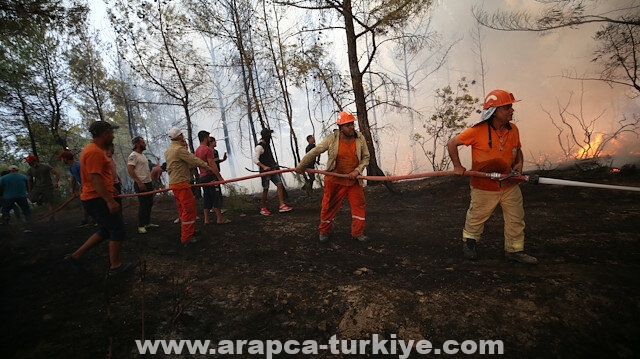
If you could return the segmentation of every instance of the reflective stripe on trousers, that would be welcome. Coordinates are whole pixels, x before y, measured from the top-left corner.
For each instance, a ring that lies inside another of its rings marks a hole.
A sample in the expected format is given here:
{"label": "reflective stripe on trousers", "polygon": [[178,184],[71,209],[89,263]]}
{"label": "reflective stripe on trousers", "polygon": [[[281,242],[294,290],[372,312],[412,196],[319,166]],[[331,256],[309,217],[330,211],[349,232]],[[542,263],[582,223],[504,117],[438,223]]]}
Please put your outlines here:
{"label": "reflective stripe on trousers", "polygon": [[346,197],[348,199],[351,209],[352,220],[351,229],[351,236],[357,237],[363,234],[365,229],[365,209],[366,205],[363,187],[358,184],[346,186],[329,182],[325,182],[321,213],[320,214],[321,219],[319,229],[320,234],[329,234],[335,217]]}
{"label": "reflective stripe on trousers", "polygon": [[181,222],[181,242],[184,243],[190,240],[195,231],[195,225],[197,214],[196,201],[190,186],[186,187],[183,186],[177,187],[170,186],[174,194]]}

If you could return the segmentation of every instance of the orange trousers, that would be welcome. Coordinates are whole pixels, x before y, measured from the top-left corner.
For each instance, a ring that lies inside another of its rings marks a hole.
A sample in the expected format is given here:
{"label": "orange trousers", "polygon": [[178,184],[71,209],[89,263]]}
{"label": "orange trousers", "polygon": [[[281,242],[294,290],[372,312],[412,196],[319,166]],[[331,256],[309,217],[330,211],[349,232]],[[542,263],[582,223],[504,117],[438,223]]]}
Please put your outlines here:
{"label": "orange trousers", "polygon": [[197,214],[196,201],[189,183],[185,182],[186,183],[179,183],[170,185],[171,190],[173,191],[181,221],[181,242],[184,243],[190,240],[195,231],[195,225]]}
{"label": "orange trousers", "polygon": [[351,209],[352,220],[351,231],[352,237],[357,237],[363,234],[365,229],[365,209],[366,205],[363,187],[358,184],[347,186],[333,183],[329,181],[325,181],[324,191],[320,216],[319,232],[322,234],[329,234],[335,217],[345,199],[348,198]]}

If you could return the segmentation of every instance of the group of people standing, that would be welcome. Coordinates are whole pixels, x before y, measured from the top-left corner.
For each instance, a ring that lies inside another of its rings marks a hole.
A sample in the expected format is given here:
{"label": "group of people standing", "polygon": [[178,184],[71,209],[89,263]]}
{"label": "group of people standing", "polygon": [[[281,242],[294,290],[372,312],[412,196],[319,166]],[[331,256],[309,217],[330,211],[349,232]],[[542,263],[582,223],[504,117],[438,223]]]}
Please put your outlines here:
{"label": "group of people standing", "polygon": [[[356,118],[352,113],[344,111],[338,114],[336,123],[338,128],[316,145],[313,136],[308,137],[307,153],[294,170],[301,174],[315,166],[321,153],[328,152],[326,171],[335,173],[340,176],[326,175],[320,214],[319,241],[329,241],[334,220],[345,199],[348,199],[351,209],[351,237],[361,242],[369,240],[365,234],[366,204],[362,178],[358,178],[369,164],[370,156],[366,139],[355,127]],[[135,262],[120,262],[119,253],[124,237],[124,226],[119,202],[115,199],[119,192],[113,177],[113,163],[104,151],[113,145],[113,126],[106,122],[96,121],[89,128],[94,140],[83,149],[78,163],[66,154],[60,157],[69,165],[73,176],[82,186],[80,197],[86,210],[98,226],[98,230],[77,250],[66,258],[77,263],[88,250],[104,239],[109,238],[110,274],[117,274],[135,267]],[[197,212],[191,181],[193,168],[199,168],[198,182],[204,186],[204,224],[227,224],[229,220],[224,218],[221,211],[222,197],[220,185],[205,185],[209,183],[223,180],[218,164],[227,158],[220,158],[216,149],[216,141],[206,130],[198,133],[200,145],[193,154],[188,151],[183,131],[173,126],[168,132],[171,142],[165,153],[166,167],[169,177],[169,188],[173,191],[180,217],[181,229],[180,241],[184,244],[194,242],[195,227]],[[502,90],[494,90],[485,97],[482,116],[477,123],[450,139],[447,148],[457,175],[464,175],[466,168],[462,166],[457,149],[460,145],[471,146],[472,171],[509,173],[522,171],[523,159],[518,128],[512,123],[515,99],[512,93]],[[537,264],[537,259],[524,252],[524,213],[522,195],[517,184],[503,187],[490,179],[473,177],[471,181],[471,200],[462,234],[463,256],[471,261],[478,258],[476,246],[484,229],[484,225],[499,203],[502,208],[505,224],[505,255],[507,259],[529,264]],[[44,178],[49,178],[49,186],[56,187],[60,176],[49,166],[38,163],[31,155],[27,160],[31,167],[29,176],[35,179],[36,186],[25,176],[2,177],[0,185],[11,194],[15,189],[9,183],[25,182],[36,200],[47,202],[50,191],[36,185]],[[153,191],[152,172],[143,153],[147,144],[141,136],[132,139],[133,151],[127,159],[127,171],[133,180],[135,190],[139,193]],[[253,160],[262,174],[279,169],[270,148],[273,130],[263,128],[260,140],[254,150]],[[285,203],[281,174],[269,174],[262,177],[261,215],[271,215],[267,203],[269,183],[276,185],[280,212],[288,212],[293,209]],[[150,214],[153,203],[153,194],[139,196],[138,233],[147,233],[147,229],[158,226],[150,223]],[[27,199],[4,203],[27,208],[24,216],[29,215]],[[18,167],[10,166],[11,175],[15,175]],[[50,182],[51,174],[55,175],[55,182]],[[215,212],[215,221],[209,214]],[[307,181],[313,183],[313,175]],[[8,211],[4,205],[3,214]]]}

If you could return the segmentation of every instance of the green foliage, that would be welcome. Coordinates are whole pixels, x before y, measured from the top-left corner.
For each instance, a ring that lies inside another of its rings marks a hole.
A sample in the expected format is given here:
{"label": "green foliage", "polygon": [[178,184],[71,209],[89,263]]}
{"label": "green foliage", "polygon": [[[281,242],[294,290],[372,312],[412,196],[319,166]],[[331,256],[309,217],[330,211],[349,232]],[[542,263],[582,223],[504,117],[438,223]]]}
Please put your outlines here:
{"label": "green foliage", "polygon": [[229,210],[242,211],[246,211],[253,210],[255,206],[252,196],[248,194],[246,189],[232,184],[225,184],[224,186],[229,195],[224,201],[224,207]]}
{"label": "green foliage", "polygon": [[446,144],[451,137],[467,127],[466,119],[475,113],[481,113],[477,105],[481,102],[477,97],[473,97],[470,93],[469,85],[476,84],[473,80],[470,84],[464,76],[459,82],[455,88],[448,86],[436,90],[435,99],[435,112],[428,120],[424,121],[422,125],[424,133],[414,133],[412,139],[419,144],[434,171],[439,171],[447,169],[452,164],[446,150]]}
{"label": "green foliage", "polygon": [[86,17],[88,10],[86,2],[80,1],[36,0],[0,0],[0,22],[2,25],[0,28],[0,37],[10,36],[27,32],[29,32],[31,28],[43,26],[50,28],[60,29],[65,28],[72,28]]}

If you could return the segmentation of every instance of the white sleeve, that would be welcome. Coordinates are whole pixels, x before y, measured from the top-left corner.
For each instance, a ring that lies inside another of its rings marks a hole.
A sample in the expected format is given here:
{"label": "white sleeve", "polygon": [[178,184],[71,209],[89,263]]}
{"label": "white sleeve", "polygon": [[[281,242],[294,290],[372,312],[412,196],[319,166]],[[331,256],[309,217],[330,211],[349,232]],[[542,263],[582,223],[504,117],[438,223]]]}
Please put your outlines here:
{"label": "white sleeve", "polygon": [[260,163],[259,158],[264,152],[264,148],[260,145],[259,145],[255,147],[253,157],[253,162],[256,164]]}

